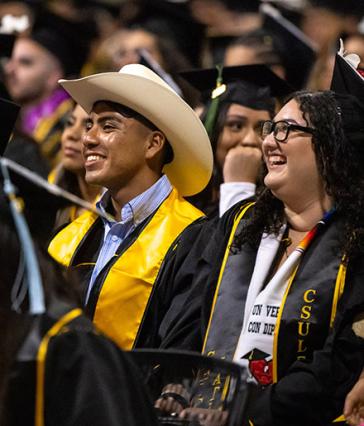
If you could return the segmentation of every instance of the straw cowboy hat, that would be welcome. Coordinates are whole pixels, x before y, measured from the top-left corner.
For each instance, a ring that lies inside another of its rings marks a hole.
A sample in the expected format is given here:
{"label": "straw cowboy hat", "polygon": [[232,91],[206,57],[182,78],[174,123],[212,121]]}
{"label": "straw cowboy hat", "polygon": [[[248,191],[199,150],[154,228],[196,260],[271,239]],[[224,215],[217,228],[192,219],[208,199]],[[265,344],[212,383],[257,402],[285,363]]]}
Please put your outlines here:
{"label": "straw cowboy hat", "polygon": [[178,95],[156,74],[148,68],[139,64],[132,64],[124,66],[119,72],[101,73],[75,80],[60,80],[59,82],[78,104],[80,104],[89,114],[95,102],[103,100],[115,102],[131,108],[145,117],[164,133],[172,147],[174,154],[173,162],[165,165],[163,171],[182,195],[187,196],[193,195],[204,189],[211,177],[213,162],[213,158],[211,146],[208,136],[202,123],[196,114],[186,102]]}

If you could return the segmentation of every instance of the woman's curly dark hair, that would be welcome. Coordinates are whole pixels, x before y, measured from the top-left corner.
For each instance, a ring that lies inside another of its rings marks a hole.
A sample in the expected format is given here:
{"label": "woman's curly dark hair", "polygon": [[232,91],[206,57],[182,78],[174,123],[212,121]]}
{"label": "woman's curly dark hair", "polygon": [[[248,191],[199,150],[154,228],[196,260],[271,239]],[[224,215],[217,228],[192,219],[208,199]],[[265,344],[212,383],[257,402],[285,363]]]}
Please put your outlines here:
{"label": "woman's curly dark hair", "polygon": [[[363,250],[364,234],[363,224],[364,216],[364,149],[359,145],[349,143],[344,133],[342,119],[338,109],[338,104],[334,93],[330,91],[322,91],[316,92],[300,91],[294,93],[287,99],[286,103],[293,99],[297,101],[307,125],[315,129],[312,139],[313,146],[316,157],[319,172],[322,178],[325,190],[333,199],[336,210],[336,214],[341,216],[344,220],[345,232],[340,242],[342,254],[355,255]],[[264,187],[257,195],[257,200],[251,219],[235,239],[233,246],[237,250],[246,242],[256,246],[259,244],[262,232],[273,233],[277,234],[284,221],[284,207],[282,202],[274,196],[268,188]],[[364,144],[364,133],[362,143]]]}

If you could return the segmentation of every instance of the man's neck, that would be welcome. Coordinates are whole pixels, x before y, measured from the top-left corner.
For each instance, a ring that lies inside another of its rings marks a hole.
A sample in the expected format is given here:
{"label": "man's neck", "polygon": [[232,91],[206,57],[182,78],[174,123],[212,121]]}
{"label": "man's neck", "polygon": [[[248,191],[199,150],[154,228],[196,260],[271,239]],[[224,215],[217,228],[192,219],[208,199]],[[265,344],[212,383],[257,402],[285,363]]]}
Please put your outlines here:
{"label": "man's neck", "polygon": [[83,174],[77,175],[77,180],[80,190],[82,198],[91,203],[93,203],[98,195],[100,194],[101,190],[100,186],[92,185],[88,184],[85,180],[84,173]]}
{"label": "man's neck", "polygon": [[146,191],[158,181],[161,176],[154,175],[148,177],[144,179],[140,179],[136,182],[130,183],[125,187],[122,187],[117,190],[109,189],[111,196],[111,201],[114,209],[116,221],[120,221],[121,217],[120,218],[122,208],[128,203],[135,198]]}

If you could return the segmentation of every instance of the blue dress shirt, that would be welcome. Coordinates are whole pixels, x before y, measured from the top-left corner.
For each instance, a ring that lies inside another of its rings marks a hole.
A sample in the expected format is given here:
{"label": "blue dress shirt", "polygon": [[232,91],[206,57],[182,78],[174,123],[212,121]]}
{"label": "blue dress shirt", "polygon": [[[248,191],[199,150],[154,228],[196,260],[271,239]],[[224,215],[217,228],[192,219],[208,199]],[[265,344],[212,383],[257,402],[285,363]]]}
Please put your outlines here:
{"label": "blue dress shirt", "polygon": [[[144,221],[150,215],[155,212],[160,205],[168,196],[172,190],[172,186],[165,174],[158,181],[144,192],[133,199],[123,206],[120,217],[122,218],[118,223],[116,220],[112,221],[102,218],[104,229],[104,241],[99,254],[97,261],[93,270],[87,292],[85,303],[87,303],[92,288],[99,273],[115,254],[118,248],[125,238],[135,229],[137,225]],[[107,190],[97,204],[98,208],[105,212],[111,196]]]}

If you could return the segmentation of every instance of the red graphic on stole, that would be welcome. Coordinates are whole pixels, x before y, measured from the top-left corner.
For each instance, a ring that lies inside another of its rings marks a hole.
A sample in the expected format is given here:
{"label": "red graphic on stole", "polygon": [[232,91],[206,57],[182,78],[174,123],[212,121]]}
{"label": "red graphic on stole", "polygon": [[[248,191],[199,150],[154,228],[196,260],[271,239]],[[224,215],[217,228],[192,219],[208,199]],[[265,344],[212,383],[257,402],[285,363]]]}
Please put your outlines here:
{"label": "red graphic on stole", "polygon": [[272,357],[267,357],[269,358],[261,359],[249,360],[249,368],[251,373],[258,383],[264,386],[270,385],[272,382]]}

